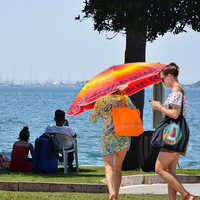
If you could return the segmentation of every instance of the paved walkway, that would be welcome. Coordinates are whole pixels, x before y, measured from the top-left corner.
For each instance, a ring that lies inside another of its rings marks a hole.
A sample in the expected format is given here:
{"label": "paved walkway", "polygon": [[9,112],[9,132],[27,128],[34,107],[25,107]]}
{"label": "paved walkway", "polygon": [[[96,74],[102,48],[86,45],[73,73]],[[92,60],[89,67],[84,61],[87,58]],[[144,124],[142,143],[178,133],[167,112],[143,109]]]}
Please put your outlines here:
{"label": "paved walkway", "polygon": [[[125,193],[130,194],[142,194],[146,193],[161,194],[166,194],[168,193],[167,188],[167,184],[165,183],[161,183],[157,184],[146,184],[132,185],[121,187],[119,193],[121,194]],[[200,196],[200,183],[195,183],[191,184],[183,184],[183,185],[187,191],[188,191],[196,196]]]}

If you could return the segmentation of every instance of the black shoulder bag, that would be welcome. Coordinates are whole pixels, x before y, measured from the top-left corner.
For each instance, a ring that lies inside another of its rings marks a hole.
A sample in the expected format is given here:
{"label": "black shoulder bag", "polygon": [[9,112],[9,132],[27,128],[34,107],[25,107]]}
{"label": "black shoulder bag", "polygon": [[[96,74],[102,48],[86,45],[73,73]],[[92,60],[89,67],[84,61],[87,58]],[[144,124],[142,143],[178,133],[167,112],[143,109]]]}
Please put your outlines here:
{"label": "black shoulder bag", "polygon": [[152,146],[163,148],[171,150],[178,152],[184,152],[185,150],[189,139],[190,131],[186,121],[183,115],[183,96],[184,94],[182,92],[182,101],[181,112],[178,118],[176,119],[171,118],[167,116],[164,117],[160,122],[156,128],[153,134],[151,142]]}

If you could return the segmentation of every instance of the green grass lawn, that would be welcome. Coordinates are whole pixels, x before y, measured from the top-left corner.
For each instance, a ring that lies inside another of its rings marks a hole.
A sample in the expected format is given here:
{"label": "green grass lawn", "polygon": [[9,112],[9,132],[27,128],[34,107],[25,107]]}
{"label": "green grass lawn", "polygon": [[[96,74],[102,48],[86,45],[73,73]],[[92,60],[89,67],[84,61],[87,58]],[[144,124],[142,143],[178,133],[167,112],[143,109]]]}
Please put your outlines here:
{"label": "green grass lawn", "polygon": [[[0,169],[0,181],[21,181],[42,182],[54,182],[75,183],[86,183],[103,184],[101,180],[106,178],[105,177],[105,171],[103,166],[80,166],[81,171],[80,173],[74,172],[68,172],[68,174],[64,174],[64,172],[59,170],[54,174],[45,174],[26,172],[10,172],[7,168],[7,170]],[[200,175],[200,169],[177,169],[177,174],[187,174]],[[155,174],[155,172],[144,172],[140,170],[136,171],[122,171],[122,175],[125,176],[133,175],[146,174]]]}
{"label": "green grass lawn", "polygon": [[[45,174],[33,173],[11,172],[8,170],[0,170],[0,181],[21,181],[44,182],[53,182],[76,183],[84,183],[105,184],[100,180],[105,179],[105,171],[103,166],[80,166],[81,171],[80,173],[74,172],[69,172],[68,174],[64,174],[63,171],[57,171],[56,174]],[[28,200],[26,199],[33,200],[49,200],[53,199],[58,200],[65,200],[63,199],[72,200],[77,200],[81,199],[90,200],[97,199],[108,200],[109,194],[84,193],[76,193],[54,192],[56,193],[50,192],[20,192],[4,191],[0,191],[0,199],[7,200],[13,199],[14,200]],[[168,195],[142,194],[120,194],[118,199],[129,200],[127,199],[139,200],[164,200],[168,199]],[[177,174],[181,174],[200,175],[200,169],[177,169]],[[144,172],[140,170],[136,171],[123,171],[122,174],[124,176],[144,174],[155,174],[155,172]],[[178,195],[177,199],[180,200],[183,198],[179,195]],[[200,196],[195,199],[200,200]]]}
{"label": "green grass lawn", "polygon": [[[51,199],[60,200],[65,200],[63,199],[72,200],[80,200],[78,199],[85,200],[108,200],[109,196],[109,194],[105,194],[85,193],[53,193],[47,192],[49,193],[41,192],[16,192],[0,191],[0,199],[7,200],[13,199],[14,200],[53,200]],[[168,194],[164,195],[144,194],[119,194],[118,199],[121,200],[164,200],[168,199]],[[182,200],[182,198],[179,194],[176,199],[178,200]],[[200,200],[200,197],[196,197],[196,200]]]}

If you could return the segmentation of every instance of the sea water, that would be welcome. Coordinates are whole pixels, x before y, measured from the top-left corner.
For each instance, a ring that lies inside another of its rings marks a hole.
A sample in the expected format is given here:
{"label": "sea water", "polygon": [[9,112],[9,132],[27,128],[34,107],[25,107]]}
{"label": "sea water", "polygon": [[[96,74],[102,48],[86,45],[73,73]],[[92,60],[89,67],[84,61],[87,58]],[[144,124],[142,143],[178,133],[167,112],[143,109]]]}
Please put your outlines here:
{"label": "sea water", "polygon": [[[66,113],[81,88],[82,87],[46,87],[4,86],[0,86],[0,134],[1,138],[0,143],[0,152],[11,152],[13,143],[19,138],[19,133],[24,126],[28,126],[30,133],[30,141],[34,146],[35,139],[44,133],[46,127],[51,124],[55,124],[54,117],[54,113],[56,109],[63,109]],[[103,165],[103,160],[100,151],[100,140],[102,125],[101,119],[99,117],[97,124],[92,124],[89,120],[89,116],[93,110],[88,111],[85,111],[79,115],[71,117],[66,115],[70,125],[77,134],[78,146],[78,156],[80,165]],[[189,145],[186,156],[181,156],[179,163],[182,168],[200,168],[200,159],[199,155],[200,151],[200,136],[199,132],[200,128],[200,121],[198,116],[200,109],[200,88],[184,88],[187,95],[189,108],[188,111],[188,119],[187,121],[191,132]],[[153,114],[151,105],[148,103],[148,99],[153,100],[153,88],[149,87],[145,89],[145,99],[143,120],[144,130],[153,130]],[[172,90],[167,88],[165,90],[165,100],[171,91]]]}

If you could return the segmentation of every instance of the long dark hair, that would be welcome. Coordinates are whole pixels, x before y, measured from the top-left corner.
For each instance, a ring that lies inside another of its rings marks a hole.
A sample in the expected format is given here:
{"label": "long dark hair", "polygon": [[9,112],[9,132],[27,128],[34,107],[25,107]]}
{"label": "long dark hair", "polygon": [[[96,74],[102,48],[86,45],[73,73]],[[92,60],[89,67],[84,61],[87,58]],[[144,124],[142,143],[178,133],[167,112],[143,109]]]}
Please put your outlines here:
{"label": "long dark hair", "polygon": [[28,141],[30,136],[29,130],[28,126],[24,126],[19,135],[19,139],[18,137],[19,140]]}

